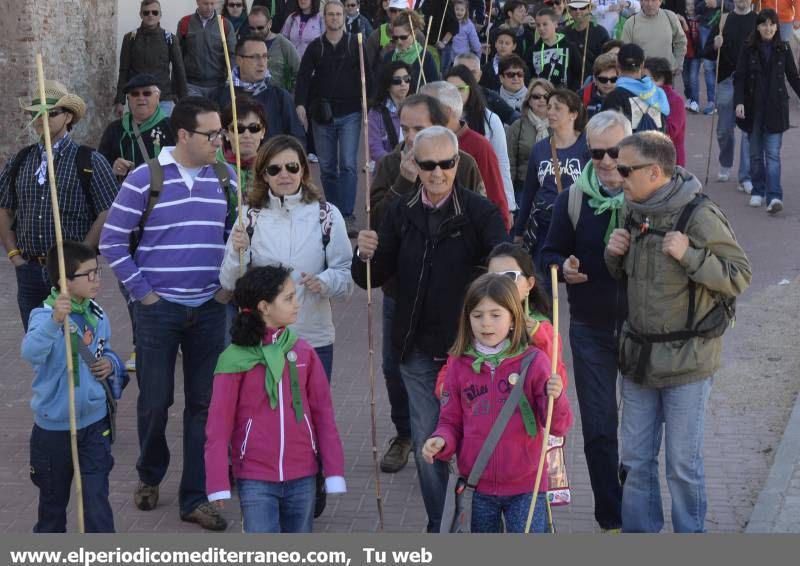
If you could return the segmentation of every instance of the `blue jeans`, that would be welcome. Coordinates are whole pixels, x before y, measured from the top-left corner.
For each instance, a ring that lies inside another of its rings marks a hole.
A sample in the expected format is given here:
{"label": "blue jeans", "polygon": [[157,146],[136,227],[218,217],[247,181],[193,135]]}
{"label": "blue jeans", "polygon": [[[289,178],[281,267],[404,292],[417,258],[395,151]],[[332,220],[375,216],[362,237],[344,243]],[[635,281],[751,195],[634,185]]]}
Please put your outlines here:
{"label": "blue jeans", "polygon": [[766,197],[767,202],[773,199],[783,199],[783,193],[781,185],[781,167],[780,154],[782,142],[782,133],[767,133],[763,119],[756,118],[749,136],[749,150],[751,179],[753,184],[752,195]]}
{"label": "blue jeans", "polygon": [[[73,477],[73,467],[70,446],[70,432],[45,430],[34,424],[30,439],[30,477],[39,490],[37,523],[32,531],[36,533],[66,533],[67,511]],[[109,501],[109,476],[114,463],[111,453],[109,436],[103,434],[110,428],[106,417],[77,431],[78,452],[83,492],[85,531],[91,533],[114,533],[113,513]]]}
{"label": "blue jeans", "polygon": [[699,82],[698,78],[701,61],[700,57],[688,58],[688,57],[684,59],[683,70],[684,94],[687,101],[691,100],[698,101],[699,97]]}
{"label": "blue jeans", "polygon": [[409,412],[409,399],[392,347],[392,329],[395,307],[395,299],[384,294],[382,320],[383,327],[382,344],[382,369],[384,374],[388,398],[390,405],[390,415],[397,432],[397,436],[404,439],[411,439],[411,428]]}
{"label": "blue jeans", "polygon": [[[501,514],[505,524],[505,532],[512,533],[524,533],[532,497],[532,493],[528,493],[512,496],[498,496],[482,494],[476,491],[473,495],[471,515],[471,525],[470,529],[472,533],[502,533]],[[547,533],[546,493],[539,493],[537,499],[531,524],[530,532],[537,533]]]}
{"label": "blue jeans", "polygon": [[49,278],[46,268],[34,262],[27,262],[24,264],[15,268],[15,273],[17,281],[17,299],[19,311],[25,332],[27,332],[30,315],[33,309],[41,306],[43,302],[50,294],[52,285]]}
{"label": "blue jeans", "polygon": [[672,524],[675,533],[696,533],[705,532],[704,524],[707,507],[703,458],[703,436],[705,411],[711,389],[712,377],[688,384],[660,389],[647,389],[628,379],[623,379],[622,458],[628,474],[623,487],[622,526],[624,532],[660,533],[664,523],[658,468],[658,457],[663,433],[665,444],[666,478],[672,500]]}
{"label": "blue jeans", "polygon": [[616,384],[618,371],[617,360],[617,340],[612,329],[607,329],[579,322],[573,319],[570,324],[569,334],[573,355],[573,366],[576,392],[580,410],[584,448],[595,504],[595,518],[602,529],[616,529],[622,526],[621,506],[622,500],[622,487],[619,482],[618,471],[619,464],[617,430],[618,426]]}
{"label": "blue jeans", "polygon": [[334,351],[334,345],[331,344],[326,346],[316,347],[314,349],[322,364],[325,370],[328,381],[330,384],[332,377],[332,367]]}
{"label": "blue jeans", "polygon": [[334,117],[331,123],[325,124],[312,121],[316,152],[318,157],[322,183],[327,200],[336,206],[345,217],[352,216],[354,211],[357,183],[357,161],[361,119],[361,111],[341,116]]}
{"label": "blue jeans", "polygon": [[[720,151],[719,156],[720,167],[731,168],[734,162],[734,154],[736,143],[735,134],[736,130],[735,109],[733,100],[734,92],[733,77],[731,76],[717,84],[717,109],[718,113],[717,130],[717,139]],[[738,179],[739,183],[750,181],[750,166],[748,134],[739,129],[741,139],[739,160]]]}
{"label": "blue jeans", "polygon": [[274,482],[245,479],[237,479],[244,533],[312,533],[316,488],[316,480],[314,475],[282,482]]}
{"label": "blue jeans", "polygon": [[[702,65],[705,79],[707,95],[707,103],[715,103],[716,71],[716,61],[705,59],[698,56],[698,60],[702,61]],[[700,44],[700,50],[702,51],[711,33],[711,28],[703,25],[699,26]]]}
{"label": "blue jeans", "polygon": [[182,349],[185,407],[183,413],[183,460],[179,499],[181,514],[187,514],[206,500],[204,455],[205,429],[212,389],[213,373],[219,355],[224,348],[225,306],[213,299],[197,307],[188,307],[162,299],[151,305],[135,304],[134,313],[136,320],[136,368],[139,391],[137,403],[137,424],[140,448],[140,455],[136,464],[140,480],[148,485],[158,485],[165,476],[170,460],[170,454],[165,433],[169,409],[174,401],[174,377],[178,346]]}
{"label": "blue jeans", "polygon": [[448,478],[448,463],[437,460],[432,464],[425,463],[420,452],[424,443],[437,427],[439,415],[439,402],[434,393],[436,376],[446,360],[435,360],[429,355],[414,348],[400,364],[400,372],[408,394],[412,441],[415,455],[415,461],[425,508],[428,517],[427,532],[438,532],[440,527]]}

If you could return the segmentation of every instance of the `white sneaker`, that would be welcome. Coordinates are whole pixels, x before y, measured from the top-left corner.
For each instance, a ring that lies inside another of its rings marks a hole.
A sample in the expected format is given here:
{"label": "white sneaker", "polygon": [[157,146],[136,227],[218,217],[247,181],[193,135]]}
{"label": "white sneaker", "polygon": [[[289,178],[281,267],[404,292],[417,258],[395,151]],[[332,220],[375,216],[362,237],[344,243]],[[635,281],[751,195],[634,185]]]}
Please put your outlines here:
{"label": "white sneaker", "polygon": [[136,366],[135,364],[136,360],[136,356],[135,352],[131,352],[130,356],[126,362],[125,363],[125,367],[126,371],[131,372],[135,372],[136,370]]}
{"label": "white sneaker", "polygon": [[725,182],[729,180],[730,176],[730,168],[726,167],[721,167],[718,173],[717,177],[717,181],[721,182]]}
{"label": "white sneaker", "polygon": [[314,163],[319,163],[319,160],[315,153],[310,153],[309,152],[308,157],[309,162]]}
{"label": "white sneaker", "polygon": [[763,200],[761,196],[753,195],[752,195],[750,199],[749,204],[751,207],[760,207],[762,206],[762,202]]}
{"label": "white sneaker", "polygon": [[739,183],[737,187],[737,189],[741,192],[743,192],[749,195],[752,192],[753,186],[751,181],[744,181],[740,183]]}
{"label": "white sneaker", "polygon": [[775,214],[779,212],[783,209],[783,205],[781,199],[772,199],[769,203],[767,208],[767,212],[771,214]]}
{"label": "white sneaker", "polygon": [[694,113],[698,113],[699,111],[699,106],[698,102],[693,100],[688,100],[686,106],[687,109]]}

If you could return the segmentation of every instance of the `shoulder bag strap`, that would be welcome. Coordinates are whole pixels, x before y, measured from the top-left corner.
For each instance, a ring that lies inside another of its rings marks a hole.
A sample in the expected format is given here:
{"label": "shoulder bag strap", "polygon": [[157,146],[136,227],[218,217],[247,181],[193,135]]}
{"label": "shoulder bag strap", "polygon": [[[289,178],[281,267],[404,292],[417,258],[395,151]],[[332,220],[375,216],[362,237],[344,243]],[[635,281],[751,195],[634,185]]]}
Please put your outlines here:
{"label": "shoulder bag strap", "polygon": [[555,143],[553,136],[550,136],[551,153],[557,187],[557,192],[560,193],[564,190],[563,189],[561,178],[561,172],[560,163],[557,155],[557,151]]}
{"label": "shoulder bag strap", "polygon": [[144,160],[144,161],[148,161],[151,159],[144,143],[142,139],[140,130],[132,116],[131,117],[131,125],[135,135],[138,146]]}

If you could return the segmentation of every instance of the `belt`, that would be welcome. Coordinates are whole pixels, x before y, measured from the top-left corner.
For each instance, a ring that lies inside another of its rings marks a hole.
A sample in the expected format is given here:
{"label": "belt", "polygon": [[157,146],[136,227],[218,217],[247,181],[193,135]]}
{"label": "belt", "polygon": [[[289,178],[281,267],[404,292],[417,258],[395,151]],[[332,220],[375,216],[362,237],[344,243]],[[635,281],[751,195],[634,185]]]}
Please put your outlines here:
{"label": "belt", "polygon": [[26,253],[23,253],[22,256],[28,263],[34,263],[42,266],[46,266],[46,261],[47,257],[43,255],[39,256]]}

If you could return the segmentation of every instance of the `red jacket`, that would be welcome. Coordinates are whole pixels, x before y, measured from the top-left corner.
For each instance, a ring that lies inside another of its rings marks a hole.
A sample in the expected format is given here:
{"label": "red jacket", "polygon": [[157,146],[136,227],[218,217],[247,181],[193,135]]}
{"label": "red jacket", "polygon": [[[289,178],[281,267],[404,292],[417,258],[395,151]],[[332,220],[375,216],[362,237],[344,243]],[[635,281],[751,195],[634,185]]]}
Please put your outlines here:
{"label": "red jacket", "polygon": [[684,105],[685,101],[681,95],[668,85],[661,86],[667,97],[670,107],[670,113],[666,120],[667,134],[672,140],[676,150],[676,164],[682,167],[686,165],[685,143],[686,123],[686,111]]}
{"label": "red jacket", "polygon": [[[316,474],[318,469],[316,451],[320,451],[326,482],[334,491],[344,491],[344,460],[343,449],[335,421],[330,389],[324,368],[312,347],[302,339],[298,339],[292,350],[297,354],[296,363],[304,413],[302,421],[297,423],[292,405],[291,386],[288,361],[285,367],[279,386],[279,402],[275,410],[271,409],[265,388],[265,365],[258,364],[245,373],[215,374],[206,428],[205,460],[206,476],[206,490],[210,500],[231,497],[228,473],[229,447],[234,476],[238,478],[275,482],[292,480]],[[263,343],[271,343],[274,331],[269,329]]]}
{"label": "red jacket", "polygon": [[[513,413],[477,485],[477,491],[489,495],[510,496],[530,492],[533,488],[541,451],[547,406],[546,384],[550,373],[550,357],[531,345],[523,354],[503,360],[495,370],[484,363],[478,375],[471,368],[472,356],[462,356],[453,360],[445,380],[438,426],[431,436],[441,436],[445,441],[445,446],[436,458],[447,461],[456,452],[459,473],[467,478],[482,446],[510,391],[509,376],[520,371],[522,358],[529,352],[538,351],[529,369],[523,392],[533,409],[537,423],[537,434],[533,439],[527,433],[519,409]],[[554,402],[550,434],[556,436],[564,436],[572,424],[572,414],[565,390]],[[547,474],[543,472],[539,490],[541,494],[547,491]]]}
{"label": "red jacket", "polygon": [[508,205],[503,182],[497,157],[491,144],[484,136],[464,125],[457,133],[459,149],[472,156],[475,160],[484,184],[487,198],[498,207],[509,231],[511,227],[511,217],[509,213]]}

